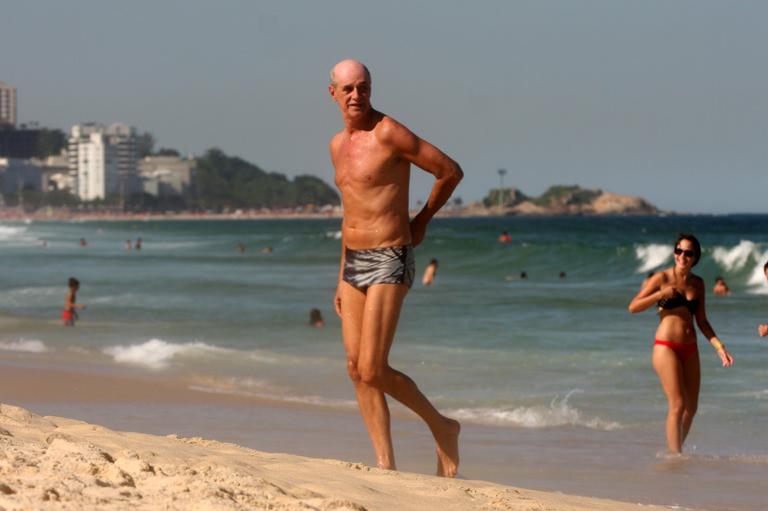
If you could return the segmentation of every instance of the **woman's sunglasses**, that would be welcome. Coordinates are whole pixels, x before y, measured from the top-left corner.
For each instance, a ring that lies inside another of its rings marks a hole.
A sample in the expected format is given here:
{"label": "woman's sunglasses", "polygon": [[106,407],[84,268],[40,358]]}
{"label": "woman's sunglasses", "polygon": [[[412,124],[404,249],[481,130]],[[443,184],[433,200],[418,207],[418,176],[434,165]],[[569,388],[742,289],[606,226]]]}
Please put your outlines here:
{"label": "woman's sunglasses", "polygon": [[684,250],[678,247],[677,246],[674,250],[674,254],[677,255],[684,255],[689,258],[693,258],[695,256],[695,252],[692,250]]}

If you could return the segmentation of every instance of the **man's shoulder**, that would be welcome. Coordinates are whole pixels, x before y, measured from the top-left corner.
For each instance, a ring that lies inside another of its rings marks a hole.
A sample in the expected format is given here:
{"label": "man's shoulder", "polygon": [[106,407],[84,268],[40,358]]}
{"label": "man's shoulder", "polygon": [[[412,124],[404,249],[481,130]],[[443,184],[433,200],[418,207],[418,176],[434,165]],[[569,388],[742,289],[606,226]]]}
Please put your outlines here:
{"label": "man's shoulder", "polygon": [[338,144],[341,140],[344,135],[344,130],[340,130],[331,137],[330,141],[330,145]]}
{"label": "man's shoulder", "polygon": [[407,130],[406,126],[390,116],[382,113],[380,121],[377,124],[375,128],[377,132],[388,133],[399,130]]}
{"label": "man's shoulder", "polygon": [[332,153],[336,151],[336,150],[342,142],[344,135],[344,130],[341,130],[332,136],[329,143],[329,148]]}
{"label": "man's shoulder", "polygon": [[410,142],[410,139],[416,136],[403,124],[388,115],[382,114],[382,117],[375,129],[376,138],[383,143],[388,144],[401,145],[405,142]]}

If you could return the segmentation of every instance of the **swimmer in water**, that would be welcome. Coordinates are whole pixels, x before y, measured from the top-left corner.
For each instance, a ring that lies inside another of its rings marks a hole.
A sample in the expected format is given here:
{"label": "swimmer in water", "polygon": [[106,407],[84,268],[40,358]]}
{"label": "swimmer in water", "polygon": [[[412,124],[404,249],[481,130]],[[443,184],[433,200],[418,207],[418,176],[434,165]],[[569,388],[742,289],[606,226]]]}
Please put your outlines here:
{"label": "swimmer in water", "polygon": [[438,259],[433,258],[425,269],[422,279],[422,283],[425,285],[430,285],[433,283],[438,265]]}

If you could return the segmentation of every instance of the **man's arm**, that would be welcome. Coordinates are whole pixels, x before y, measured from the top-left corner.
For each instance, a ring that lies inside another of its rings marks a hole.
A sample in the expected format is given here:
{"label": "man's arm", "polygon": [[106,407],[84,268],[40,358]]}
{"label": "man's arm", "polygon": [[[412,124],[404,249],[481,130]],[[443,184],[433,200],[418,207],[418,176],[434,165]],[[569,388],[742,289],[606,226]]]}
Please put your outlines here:
{"label": "man's arm", "polygon": [[[341,250],[337,287],[333,301],[335,310],[338,316],[341,317],[341,298],[340,287],[343,277],[343,270],[345,262],[346,252],[346,246],[344,238],[344,225],[343,220],[340,227],[341,231]],[[334,169],[337,169],[336,155],[338,144],[339,136],[338,134],[332,138],[329,144],[329,150],[331,159]]]}
{"label": "man's arm", "polygon": [[417,136],[404,126],[388,117],[383,124],[380,136],[382,142],[393,147],[399,156],[435,176],[436,180],[434,184],[429,197],[421,211],[411,221],[412,242],[414,246],[418,245],[423,239],[426,233],[427,224],[437,212],[447,201],[463,177],[463,171],[457,163],[436,147]]}
{"label": "man's arm", "polygon": [[341,252],[339,272],[338,276],[336,292],[334,296],[334,308],[338,316],[341,317],[342,310],[341,295],[340,287],[343,279],[343,271],[345,262],[346,252],[346,248],[343,235],[344,229],[342,220],[341,233],[342,231],[341,242]]}

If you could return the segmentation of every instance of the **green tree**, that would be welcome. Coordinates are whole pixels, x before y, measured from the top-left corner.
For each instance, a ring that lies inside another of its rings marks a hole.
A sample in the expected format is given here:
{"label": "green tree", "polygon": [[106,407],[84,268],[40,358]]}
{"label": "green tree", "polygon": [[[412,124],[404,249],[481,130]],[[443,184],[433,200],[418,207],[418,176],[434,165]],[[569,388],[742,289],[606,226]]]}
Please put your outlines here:
{"label": "green tree", "polygon": [[66,146],[67,144],[67,140],[66,136],[62,130],[44,128],[40,130],[36,157],[45,158],[51,156],[59,155]]}
{"label": "green tree", "polygon": [[180,157],[180,154],[176,149],[162,147],[152,154],[154,156],[173,156]]}
{"label": "green tree", "polygon": [[139,158],[143,158],[151,155],[153,151],[155,143],[155,138],[150,132],[145,132],[138,135],[136,148],[137,152]]}
{"label": "green tree", "polygon": [[230,157],[218,148],[211,148],[197,161],[196,180],[197,195],[196,202],[199,207],[206,209],[241,208],[292,208],[309,205],[322,206],[328,204],[339,204],[339,197],[335,190],[318,178],[311,176],[298,176],[292,182],[282,174],[266,172],[257,166],[238,157]]}

